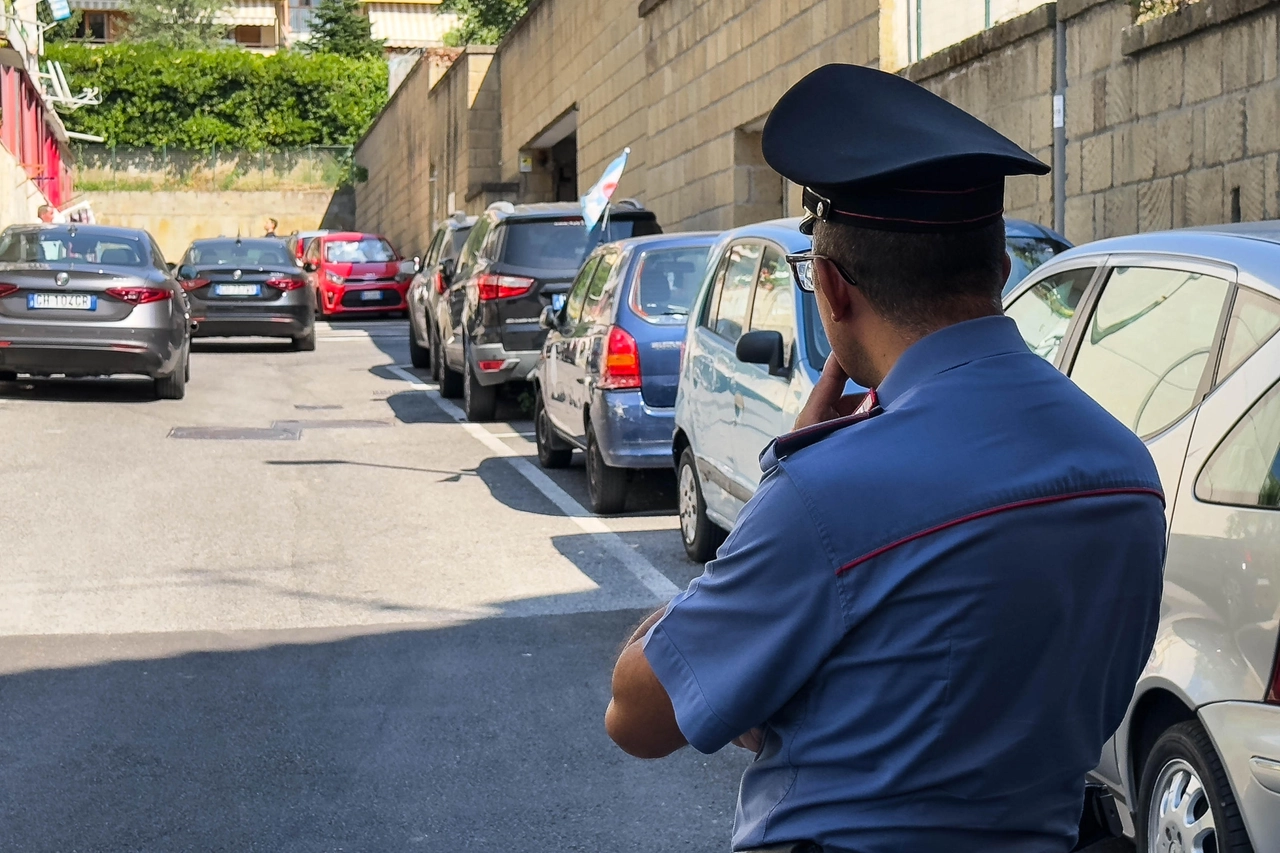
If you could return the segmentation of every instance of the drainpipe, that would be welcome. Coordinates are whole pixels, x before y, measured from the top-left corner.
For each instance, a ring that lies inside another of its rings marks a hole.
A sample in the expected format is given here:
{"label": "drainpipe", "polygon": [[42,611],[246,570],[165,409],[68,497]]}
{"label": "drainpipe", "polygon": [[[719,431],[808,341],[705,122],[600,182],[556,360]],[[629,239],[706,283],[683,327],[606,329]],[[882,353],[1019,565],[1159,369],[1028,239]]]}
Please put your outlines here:
{"label": "drainpipe", "polygon": [[1053,137],[1052,165],[1053,169],[1053,229],[1061,234],[1065,234],[1066,162],[1065,97],[1067,85],[1066,60],[1066,26],[1061,17],[1061,11],[1057,11],[1055,16],[1054,43]]}

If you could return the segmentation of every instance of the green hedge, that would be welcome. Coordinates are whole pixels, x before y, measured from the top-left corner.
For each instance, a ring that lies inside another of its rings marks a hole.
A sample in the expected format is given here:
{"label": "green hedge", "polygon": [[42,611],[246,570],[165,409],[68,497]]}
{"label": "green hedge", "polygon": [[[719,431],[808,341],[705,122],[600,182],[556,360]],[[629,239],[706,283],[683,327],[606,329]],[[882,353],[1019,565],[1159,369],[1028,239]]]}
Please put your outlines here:
{"label": "green hedge", "polygon": [[236,49],[172,51],[148,44],[123,44],[100,47],[67,44],[47,46],[46,56],[61,63],[73,92],[89,86],[100,89],[102,105],[82,108],[64,116],[67,129],[104,137],[108,145],[165,146],[182,149],[237,148],[293,148],[310,145],[350,145],[357,141],[387,101],[388,66],[381,58],[355,59],[330,54],[308,55],[284,50],[270,57]]}

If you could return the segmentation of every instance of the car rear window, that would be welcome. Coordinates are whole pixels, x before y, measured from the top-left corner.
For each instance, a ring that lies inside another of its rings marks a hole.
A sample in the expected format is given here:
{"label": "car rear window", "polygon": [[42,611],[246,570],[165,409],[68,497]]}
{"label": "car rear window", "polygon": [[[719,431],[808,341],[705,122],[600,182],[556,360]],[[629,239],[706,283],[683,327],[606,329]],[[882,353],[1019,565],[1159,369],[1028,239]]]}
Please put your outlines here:
{"label": "car rear window", "polygon": [[388,262],[396,260],[396,252],[386,240],[379,238],[369,238],[357,240],[335,240],[327,242],[324,247],[324,257],[327,262],[352,263]]}
{"label": "car rear window", "polygon": [[700,289],[707,264],[710,247],[652,250],[642,256],[631,296],[632,309],[639,317],[686,316]]}
{"label": "car rear window", "polygon": [[93,263],[126,266],[147,266],[150,252],[144,249],[140,241],[123,236],[80,233],[73,234],[67,229],[45,229],[38,231],[12,231],[0,236],[0,262],[52,262],[59,261]]}
{"label": "car rear window", "polygon": [[[565,219],[512,221],[504,221],[505,241],[502,259],[505,264],[540,269],[561,269],[571,272],[577,270],[590,249],[601,243],[632,237],[640,221],[633,219],[610,219],[602,236],[598,228],[588,233],[580,216]],[[644,222],[640,229],[641,233],[653,233],[653,229],[644,230],[644,226],[652,223]]]}
{"label": "car rear window", "polygon": [[195,265],[214,265],[218,264],[251,266],[258,265],[286,265],[291,263],[285,246],[269,244],[239,243],[229,240],[212,243],[204,243],[192,246],[188,254],[188,263]]}

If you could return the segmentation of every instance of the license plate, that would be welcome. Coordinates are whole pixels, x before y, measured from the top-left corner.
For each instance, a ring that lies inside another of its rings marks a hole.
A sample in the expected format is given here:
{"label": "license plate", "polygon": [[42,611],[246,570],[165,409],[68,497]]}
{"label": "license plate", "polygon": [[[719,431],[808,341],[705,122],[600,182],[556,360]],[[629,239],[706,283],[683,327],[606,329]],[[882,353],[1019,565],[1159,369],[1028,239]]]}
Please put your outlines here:
{"label": "license plate", "polygon": [[563,293],[551,294],[551,304],[553,311],[558,313],[566,303],[567,299],[567,294]]}
{"label": "license plate", "polygon": [[214,288],[214,296],[237,297],[257,296],[260,295],[260,285],[256,284],[217,284]]}
{"label": "license plate", "polygon": [[378,290],[367,290],[361,292],[360,299],[363,301],[381,301],[383,297],[382,291]]}
{"label": "license plate", "polygon": [[59,293],[30,293],[27,301],[28,309],[52,309],[92,311],[96,310],[97,297],[89,294]]}

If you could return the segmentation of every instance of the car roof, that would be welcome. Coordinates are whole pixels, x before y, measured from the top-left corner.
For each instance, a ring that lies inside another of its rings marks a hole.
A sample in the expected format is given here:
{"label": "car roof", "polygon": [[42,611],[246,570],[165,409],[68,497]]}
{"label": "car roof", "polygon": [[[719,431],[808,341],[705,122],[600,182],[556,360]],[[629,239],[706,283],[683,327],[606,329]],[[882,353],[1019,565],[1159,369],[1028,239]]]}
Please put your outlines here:
{"label": "car roof", "polygon": [[65,223],[33,223],[11,226],[5,230],[30,232],[41,231],[55,231],[62,232],[74,228],[77,235],[86,236],[108,236],[123,237],[131,239],[146,239],[148,235],[141,229],[95,224]]}
{"label": "car roof", "polygon": [[[488,207],[487,212],[497,213],[500,219],[523,218],[537,219],[542,218],[556,218],[583,217],[582,205],[578,202],[553,202],[518,204],[511,204],[509,208],[500,202]],[[639,214],[654,215],[648,209],[629,205],[614,204],[609,206],[609,214],[611,218],[633,216]]]}
{"label": "car roof", "polygon": [[1254,285],[1280,296],[1280,278],[1274,273],[1280,261],[1280,221],[1242,224],[1207,226],[1113,237],[1080,245],[1056,256],[1035,271],[1035,279],[1043,278],[1042,270],[1049,272],[1078,264],[1082,260],[1101,263],[1110,254],[1136,254],[1174,259],[1211,261],[1233,266]]}
{"label": "car roof", "polygon": [[343,241],[370,239],[384,239],[381,235],[373,233],[350,231],[338,231],[324,234],[318,235],[324,242]]}
{"label": "car roof", "polygon": [[281,243],[280,239],[276,238],[244,238],[218,237],[216,238],[201,238],[192,241],[192,246],[213,243],[234,243],[253,246],[266,246],[279,247]]}
{"label": "car roof", "polygon": [[1006,237],[1022,237],[1052,240],[1069,247],[1073,245],[1063,236],[1052,229],[1040,224],[1027,220],[1005,217],[1005,225]]}
{"label": "car roof", "polygon": [[460,220],[452,217],[445,220],[440,227],[450,230],[458,230],[464,228],[472,228],[478,220],[479,216],[467,216]]}
{"label": "car roof", "polygon": [[679,232],[620,239],[604,245],[614,246],[624,250],[630,249],[635,250],[688,247],[709,247],[720,237],[720,232],[712,231],[699,231],[697,232]]}
{"label": "car roof", "polygon": [[800,217],[793,217],[765,221],[735,228],[724,232],[720,235],[720,243],[726,243],[734,240],[752,238],[767,239],[779,244],[789,253],[805,251],[811,247],[811,238],[799,232]]}

